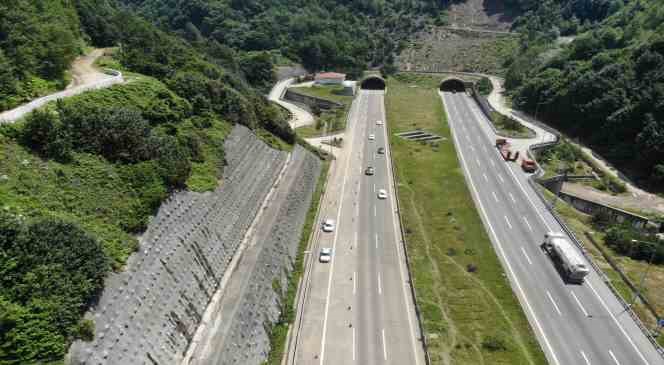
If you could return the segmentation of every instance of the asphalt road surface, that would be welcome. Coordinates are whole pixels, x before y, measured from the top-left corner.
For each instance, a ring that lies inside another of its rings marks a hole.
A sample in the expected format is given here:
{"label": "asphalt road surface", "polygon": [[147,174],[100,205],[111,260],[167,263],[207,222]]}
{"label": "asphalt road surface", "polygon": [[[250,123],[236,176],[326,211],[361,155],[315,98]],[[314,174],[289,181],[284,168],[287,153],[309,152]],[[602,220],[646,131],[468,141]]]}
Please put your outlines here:
{"label": "asphalt road surface", "polygon": [[[328,185],[325,199],[321,208],[322,218],[336,219],[336,230],[331,233],[319,232],[312,249],[313,267],[310,277],[294,355],[289,357],[289,364],[424,364],[424,357],[408,283],[408,277],[398,223],[391,173],[386,125],[376,125],[377,120],[390,123],[385,119],[384,96],[383,91],[360,91],[351,109],[344,146],[337,157]],[[330,246],[334,253],[331,263],[318,263],[319,249]],[[386,189],[388,198],[382,201],[376,197],[380,189]],[[374,176],[365,176],[364,171],[367,166],[375,167]],[[377,154],[378,147],[386,147],[386,154]],[[375,134],[375,141],[368,140],[368,134]]]}
{"label": "asphalt road surface", "polygon": [[556,365],[580,364],[615,365],[651,365],[664,363],[658,353],[596,272],[592,271],[583,285],[566,284],[550,259],[539,247],[546,231],[563,231],[527,182],[527,176],[516,163],[503,161],[494,145],[495,137],[486,119],[473,99],[464,93],[440,93],[446,108],[459,158],[471,191],[498,255],[505,267],[513,288],[550,363]]}

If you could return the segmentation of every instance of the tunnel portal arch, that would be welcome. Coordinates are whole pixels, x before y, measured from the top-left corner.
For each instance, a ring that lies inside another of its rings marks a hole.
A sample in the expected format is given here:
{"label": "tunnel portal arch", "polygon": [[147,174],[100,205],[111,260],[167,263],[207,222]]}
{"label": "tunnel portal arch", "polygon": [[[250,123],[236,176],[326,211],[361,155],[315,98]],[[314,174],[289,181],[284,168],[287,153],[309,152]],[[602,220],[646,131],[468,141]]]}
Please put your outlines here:
{"label": "tunnel portal arch", "polygon": [[366,90],[385,90],[386,87],[385,80],[378,76],[370,76],[361,81],[361,89]]}
{"label": "tunnel portal arch", "polygon": [[442,91],[465,92],[466,88],[466,85],[464,81],[456,78],[450,78],[443,80],[440,85],[440,90]]}

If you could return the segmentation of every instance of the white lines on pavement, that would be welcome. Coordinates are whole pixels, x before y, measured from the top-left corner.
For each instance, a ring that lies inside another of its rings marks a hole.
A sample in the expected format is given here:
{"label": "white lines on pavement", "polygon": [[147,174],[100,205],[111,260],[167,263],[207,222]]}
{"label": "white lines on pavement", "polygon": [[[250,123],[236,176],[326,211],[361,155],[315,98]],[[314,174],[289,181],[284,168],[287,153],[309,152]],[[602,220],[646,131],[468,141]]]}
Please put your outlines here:
{"label": "white lines on pavement", "polygon": [[486,182],[488,183],[489,181],[487,176],[484,172],[483,175],[483,176]]}
{"label": "white lines on pavement", "polygon": [[531,260],[527,254],[524,248],[525,247],[521,247],[521,250],[526,259],[530,265],[532,265],[532,261]]}
{"label": "white lines on pavement", "polygon": [[495,201],[498,202],[499,202],[499,200],[495,192],[496,191],[492,191],[492,195],[493,195]]}
{"label": "white lines on pavement", "polygon": [[649,363],[639,349],[635,344],[631,338],[627,333],[622,326],[618,321],[605,302],[599,295],[592,285],[589,280],[586,282],[588,286],[593,292],[600,302],[604,308],[609,314],[622,333],[627,339],[631,345],[637,353],[644,364],[649,364]]}
{"label": "white lines on pavement", "polygon": [[515,205],[516,203],[516,201],[512,193],[510,192],[509,194],[510,198]]}
{"label": "white lines on pavement", "polygon": [[[551,357],[552,365],[561,365],[552,346],[540,322],[536,316],[528,298],[520,283],[519,279],[515,273],[510,263],[500,240],[495,231],[482,202],[478,191],[472,179],[468,179],[472,192],[475,196],[480,212],[484,217],[490,232],[490,236],[493,236],[499,252],[503,259],[510,275],[513,279],[517,289],[517,293],[521,296],[527,310],[530,314],[534,322],[537,329],[542,336],[546,348]],[[456,149],[465,172],[469,175],[468,165],[460,149]],[[449,123],[452,130],[452,136],[458,146],[459,138],[454,129],[453,123]],[[450,115],[449,110],[444,109],[449,121],[453,120]],[[444,96],[442,101],[445,101]]]}
{"label": "white lines on pavement", "polygon": [[615,362],[616,365],[620,365],[620,363],[617,359],[613,352],[611,351],[613,350],[608,350],[609,354],[614,362]]}
{"label": "white lines on pavement", "polygon": [[354,362],[356,358],[356,351],[355,346],[356,348],[355,342],[356,344],[355,335],[355,329],[353,326],[352,331],[352,358]]}
{"label": "white lines on pavement", "polygon": [[492,167],[495,167],[495,163],[491,158],[489,161]]}
{"label": "white lines on pavement", "polygon": [[376,190],[376,186],[377,185],[373,184],[373,191],[375,194]]}
{"label": "white lines on pavement", "polygon": [[374,206],[373,208],[374,212],[374,217],[378,216],[377,215],[377,209],[375,205]]}
{"label": "white lines on pavement", "polygon": [[379,272],[377,275],[378,291],[379,295],[383,294],[382,293],[381,278],[380,273]]}
{"label": "white lines on pavement", "polygon": [[470,145],[470,149],[473,151],[475,151],[475,150],[474,146]]}
{"label": "white lines on pavement", "polygon": [[356,272],[353,272],[353,295],[357,294],[356,293],[357,285],[357,277]]}
{"label": "white lines on pavement", "polygon": [[556,311],[559,315],[562,315],[562,313],[557,305],[549,291],[546,292],[549,299],[553,305]]}
{"label": "white lines on pavement", "polygon": [[377,250],[378,247],[378,236],[376,232],[375,237],[375,246]]}
{"label": "white lines on pavement", "polygon": [[382,329],[382,334],[383,350],[384,360],[387,360],[387,353],[385,337],[385,331],[386,330]]}
{"label": "white lines on pavement", "polygon": [[483,144],[482,146],[484,151],[487,152],[488,152],[486,145]]}
{"label": "white lines on pavement", "polygon": [[573,291],[570,291],[570,292],[572,296],[573,297],[580,308],[585,316],[587,317],[589,316],[588,313],[578,298]]}
{"label": "white lines on pavement", "polygon": [[528,228],[532,233],[533,231],[533,230],[527,218],[524,215],[523,219]]}
{"label": "white lines on pavement", "polygon": [[501,174],[499,172],[497,175],[499,179],[501,182],[502,183],[504,183],[505,182]]}
{"label": "white lines on pavement", "polygon": [[505,215],[504,217],[507,224],[510,229],[512,229],[512,226],[507,216]]}
{"label": "white lines on pavement", "polygon": [[580,350],[580,353],[583,358],[585,361],[586,365],[591,365],[591,364],[588,358],[584,352],[585,351]]}
{"label": "white lines on pavement", "polygon": [[476,157],[476,162],[479,168],[480,166],[481,168],[481,163],[479,159],[477,158]]}
{"label": "white lines on pavement", "polygon": [[466,134],[465,136],[468,142],[472,142],[471,141],[470,137]]}

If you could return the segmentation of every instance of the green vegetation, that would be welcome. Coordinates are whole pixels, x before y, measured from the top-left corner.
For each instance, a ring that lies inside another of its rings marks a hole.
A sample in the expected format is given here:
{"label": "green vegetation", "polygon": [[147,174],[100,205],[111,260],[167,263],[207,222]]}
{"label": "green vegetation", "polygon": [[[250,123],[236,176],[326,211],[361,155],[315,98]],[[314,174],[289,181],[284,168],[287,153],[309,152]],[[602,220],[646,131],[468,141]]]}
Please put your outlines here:
{"label": "green vegetation", "polygon": [[[446,361],[457,364],[500,363],[511,364],[545,364],[546,360],[506,277],[473,202],[456,155],[440,97],[437,92],[439,79],[420,75],[402,74],[388,80],[389,92],[386,97],[387,116],[398,183],[398,190],[413,278],[431,356],[434,363]],[[398,138],[394,133],[421,128],[445,137],[446,141],[433,144],[418,143]]]}
{"label": "green vegetation", "polygon": [[13,364],[42,363],[61,359],[67,350],[66,343],[72,339],[89,337],[89,323],[80,320],[81,315],[100,290],[109,267],[108,261],[99,242],[75,225],[54,217],[28,220],[0,210],[0,299],[0,364]]}
{"label": "green vegetation", "polygon": [[337,86],[313,86],[311,87],[297,87],[292,89],[300,94],[312,96],[342,104],[343,107],[330,110],[322,110],[316,107],[312,112],[316,119],[314,125],[299,127],[296,131],[298,135],[304,138],[308,138],[317,137],[326,134],[331,134],[345,130],[347,116],[354,96],[342,95],[343,87]]}
{"label": "green vegetation", "polygon": [[[576,1],[545,1],[532,4],[533,12],[526,14],[516,26],[522,34],[520,51],[508,61],[511,65],[506,78],[506,86],[513,95],[516,106],[530,112],[536,111],[545,120],[574,137],[579,137],[621,169],[658,191],[664,187],[664,110],[661,103],[664,80],[664,51],[663,45],[664,3],[656,0],[630,1],[626,2],[613,0],[593,1],[581,1],[583,6],[576,6]],[[574,36],[568,42],[559,40],[558,35]]]}
{"label": "green vegetation", "polygon": [[312,233],[312,230],[316,228],[316,224],[315,220],[318,213],[320,201],[326,187],[330,162],[324,160],[316,188],[314,192],[309,210],[307,214],[300,239],[295,263],[292,271],[288,279],[288,285],[282,301],[282,307],[280,319],[270,330],[270,339],[271,347],[266,364],[273,365],[281,364],[286,343],[288,329],[295,319],[297,306],[295,302],[299,283],[304,272],[304,253],[309,244]]}
{"label": "green vegetation", "polygon": [[526,127],[522,124],[516,120],[510,117],[497,112],[492,112],[492,121],[499,135],[512,138],[532,138],[536,136],[535,132],[529,128]]}
{"label": "green vegetation", "polygon": [[10,109],[32,99],[65,87],[68,82],[66,72],[71,62],[82,50],[82,38],[79,28],[79,20],[75,9],[69,1],[52,0],[37,2],[26,0],[17,0],[0,4],[0,111]]}
{"label": "green vegetation", "polygon": [[596,188],[603,191],[608,191],[614,194],[626,193],[627,189],[625,184],[596,163],[593,159],[577,146],[564,139],[555,146],[546,149],[539,154],[538,160],[545,171],[545,177],[550,177],[561,174],[581,175],[590,176],[594,174],[600,179],[596,181],[593,181],[591,185]]}

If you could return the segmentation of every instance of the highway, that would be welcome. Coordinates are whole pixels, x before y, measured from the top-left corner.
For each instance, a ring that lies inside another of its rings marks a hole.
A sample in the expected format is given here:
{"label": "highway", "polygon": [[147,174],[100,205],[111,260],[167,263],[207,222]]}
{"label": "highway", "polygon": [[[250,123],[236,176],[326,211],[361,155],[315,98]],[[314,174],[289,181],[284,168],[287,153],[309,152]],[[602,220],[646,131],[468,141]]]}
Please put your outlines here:
{"label": "highway", "polygon": [[[360,90],[351,109],[343,147],[333,165],[325,198],[321,207],[321,219],[331,218],[336,220],[336,230],[331,233],[317,232],[310,254],[314,264],[308,281],[299,331],[296,337],[294,354],[289,354],[288,364],[424,364],[424,356],[414,311],[414,304],[408,287],[408,277],[396,210],[395,193],[391,175],[388,138],[385,125],[376,125],[377,119],[386,122],[383,91]],[[318,263],[319,250],[323,247],[332,247],[334,254],[330,263]],[[387,189],[388,199],[378,200],[377,195],[379,189]],[[376,170],[373,176],[364,175],[364,171],[370,165]],[[377,154],[377,147],[385,147],[387,154]],[[369,134],[375,134],[375,141],[368,140]]]}
{"label": "highway", "polygon": [[546,231],[563,231],[527,182],[528,177],[517,164],[504,162],[494,145],[495,136],[483,114],[472,98],[464,93],[441,92],[460,162],[473,197],[498,255],[508,275],[512,286],[550,364],[555,365],[582,364],[615,365],[652,365],[664,363],[658,353],[596,272],[592,271],[583,285],[566,284],[550,259],[539,247]]}

